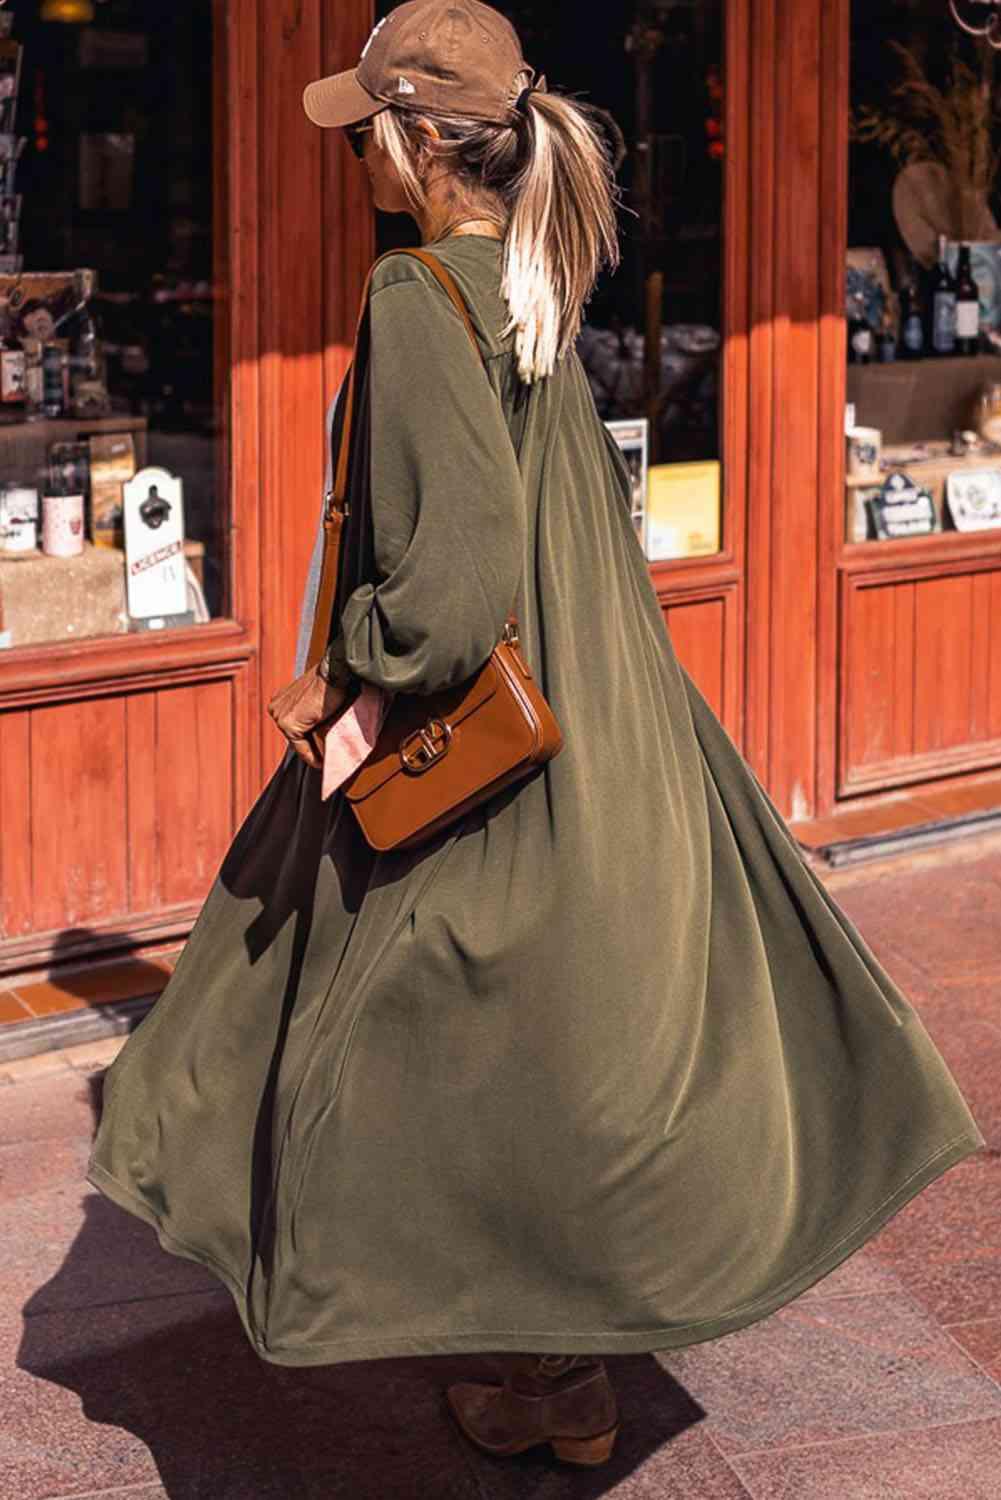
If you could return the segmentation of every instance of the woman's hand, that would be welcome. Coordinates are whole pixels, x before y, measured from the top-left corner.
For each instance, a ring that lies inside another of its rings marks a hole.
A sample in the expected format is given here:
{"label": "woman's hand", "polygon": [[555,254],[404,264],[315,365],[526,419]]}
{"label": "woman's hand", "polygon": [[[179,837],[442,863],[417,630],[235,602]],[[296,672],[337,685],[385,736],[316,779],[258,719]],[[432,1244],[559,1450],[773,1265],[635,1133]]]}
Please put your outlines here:
{"label": "woman's hand", "polygon": [[313,769],[322,769],[322,759],[309,735],[318,725],[334,717],[348,701],[350,690],[341,684],[327,682],[314,667],[278,692],[269,703],[267,710],[278,728],[301,758]]}

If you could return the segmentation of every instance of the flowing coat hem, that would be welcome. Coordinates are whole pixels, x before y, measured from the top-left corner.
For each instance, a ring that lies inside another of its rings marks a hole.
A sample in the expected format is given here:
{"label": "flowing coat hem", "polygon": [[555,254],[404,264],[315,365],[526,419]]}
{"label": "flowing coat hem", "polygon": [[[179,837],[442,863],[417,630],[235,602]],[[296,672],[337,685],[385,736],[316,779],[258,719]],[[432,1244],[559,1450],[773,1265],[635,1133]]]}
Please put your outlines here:
{"label": "flowing coat hem", "polygon": [[625,1331],[598,1329],[589,1331],[522,1329],[470,1330],[412,1337],[401,1334],[267,1347],[254,1332],[249,1316],[246,1293],[237,1275],[208,1254],[175,1237],[149,1203],[94,1162],[89,1163],[85,1179],[119,1207],[152,1226],[164,1251],[200,1264],[220,1280],[232,1296],[242,1327],[252,1347],[263,1361],[277,1365],[303,1367],[374,1359],[443,1354],[511,1352],[625,1354],[656,1352],[714,1340],[766,1318],[822,1280],[868,1241],[905,1205],[950,1168],[985,1146],[981,1133],[966,1131],[953,1138],[926,1159],[880,1204],[829,1249],[762,1298],[711,1319]]}

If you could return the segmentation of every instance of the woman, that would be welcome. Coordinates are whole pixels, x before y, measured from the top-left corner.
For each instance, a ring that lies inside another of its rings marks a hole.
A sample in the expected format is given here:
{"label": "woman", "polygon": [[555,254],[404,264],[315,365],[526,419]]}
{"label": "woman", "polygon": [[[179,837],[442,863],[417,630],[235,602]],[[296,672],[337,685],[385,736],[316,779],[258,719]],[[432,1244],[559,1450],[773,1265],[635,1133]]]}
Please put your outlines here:
{"label": "woman", "polygon": [[[410,0],[377,27],[356,69],[309,85],[304,106],[318,125],[348,130],[382,210],[408,212],[469,303],[485,373],[449,300],[425,265],[404,254],[383,258],[371,279],[369,372],[358,398],[371,532],[317,668],[300,673],[270,707],[292,747],[238,834],[165,994],[110,1068],[89,1180],[156,1228],[164,1248],[207,1265],[229,1286],[248,1336],[262,1358],[290,1366],[415,1353],[494,1352],[499,1378],[450,1388],[451,1407],[469,1438],[498,1454],[549,1441],[564,1459],[594,1464],[610,1454],[619,1417],[601,1355],[666,1349],[718,1337],[767,1316],[833,1270],[922,1188],[985,1142],[915,1012],[801,857],[779,814],[674,655],[630,519],[630,476],[596,411],[572,344],[599,266],[615,262],[614,195],[601,136],[585,109],[537,83],[509,23],[476,0]],[[564,731],[565,747],[541,774],[470,814],[421,849],[374,855],[339,793],[324,801],[308,729],[344,708],[356,686],[426,695],[473,674],[494,647],[513,600],[527,655]]]}

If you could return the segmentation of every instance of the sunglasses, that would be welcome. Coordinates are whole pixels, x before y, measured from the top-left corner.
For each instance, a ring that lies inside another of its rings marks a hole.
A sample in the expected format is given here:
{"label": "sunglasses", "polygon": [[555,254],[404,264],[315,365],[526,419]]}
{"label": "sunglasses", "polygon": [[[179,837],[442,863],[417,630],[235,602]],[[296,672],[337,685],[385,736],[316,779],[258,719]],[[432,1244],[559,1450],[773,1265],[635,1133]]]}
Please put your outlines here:
{"label": "sunglasses", "polygon": [[364,134],[373,130],[375,126],[353,124],[345,127],[345,133],[351,150],[359,160],[364,160]]}

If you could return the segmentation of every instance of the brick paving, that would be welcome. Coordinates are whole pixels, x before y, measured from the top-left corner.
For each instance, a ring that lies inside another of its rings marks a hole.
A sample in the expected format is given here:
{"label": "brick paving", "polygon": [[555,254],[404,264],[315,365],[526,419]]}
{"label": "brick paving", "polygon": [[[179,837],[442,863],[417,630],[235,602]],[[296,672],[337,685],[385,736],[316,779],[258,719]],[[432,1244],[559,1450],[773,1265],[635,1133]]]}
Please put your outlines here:
{"label": "brick paving", "polygon": [[1001,1485],[1001,836],[992,835],[826,875],[825,880],[917,1008],[963,1088],[988,1144],[937,1181],[848,1262],[775,1316],[724,1339],[663,1354],[609,1360],[624,1415],[613,1461],[594,1472],[566,1469],[545,1450],[494,1462],[466,1445],[442,1410],[443,1384],[484,1368],[480,1358],[405,1359],[299,1370],[266,1365],[249,1348],[226,1291],[199,1267],[161,1252],[152,1231],[90,1189],[82,1177],[100,1101],[101,1073],[122,1043],[114,1037],[0,1066],[0,1496],[28,1500],[333,1500],[753,1500],[999,1500]]}
{"label": "brick paving", "polygon": [[145,957],[113,961],[76,970],[61,970],[59,979],[5,983],[0,980],[0,1026],[15,1027],[19,1024],[138,997],[158,995],[169,979],[177,953],[167,952],[150,959]]}

